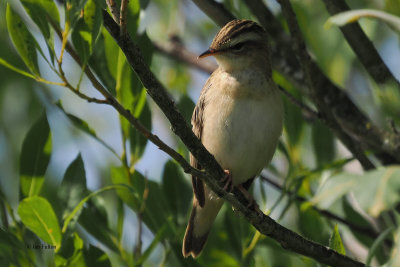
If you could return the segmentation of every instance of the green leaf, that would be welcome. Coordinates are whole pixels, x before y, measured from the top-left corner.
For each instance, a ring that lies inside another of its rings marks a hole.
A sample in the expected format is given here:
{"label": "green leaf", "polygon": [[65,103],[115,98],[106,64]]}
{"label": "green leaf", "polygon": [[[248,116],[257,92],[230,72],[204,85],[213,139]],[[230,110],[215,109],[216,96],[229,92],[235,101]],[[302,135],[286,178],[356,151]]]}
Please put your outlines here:
{"label": "green leaf", "polygon": [[191,187],[181,170],[181,169],[173,160],[169,160],[164,166],[162,177],[162,184],[161,186],[168,204],[172,212],[173,217],[175,221],[178,225],[182,225],[186,223],[187,219],[187,212],[190,207],[192,195],[191,191]]}
{"label": "green leaf", "polygon": [[36,76],[40,76],[39,68],[37,61],[37,54],[36,49],[38,45],[36,41],[18,14],[12,10],[10,5],[7,3],[7,9],[6,13],[7,25],[8,31],[13,43],[19,54],[22,59],[31,72]]}
{"label": "green leaf", "polygon": [[99,35],[102,23],[102,17],[101,10],[94,0],[88,0],[86,4],[83,9],[83,17],[81,17],[73,28],[72,35],[72,41],[83,63],[87,63],[91,54],[92,54],[94,45]]}
{"label": "green leaf", "polygon": [[386,23],[394,30],[400,33],[400,18],[398,17],[382,11],[369,9],[362,9],[358,10],[353,10],[340,13],[333,16],[328,19],[325,25],[325,28],[329,28],[333,25],[342,26],[356,21],[362,18],[376,18]]}
{"label": "green leaf", "polygon": [[45,112],[43,112],[42,116],[39,118],[29,131],[23,142],[20,158],[20,183],[22,194],[25,196],[31,196],[39,194],[44,180],[44,176],[50,159],[51,149],[51,140],[50,129]]}
{"label": "green leaf", "polygon": [[[299,143],[301,139],[303,132],[304,126],[304,122],[301,110],[296,106],[285,96],[283,99],[285,115],[284,120],[284,128],[287,138],[288,144],[287,148],[290,156],[291,161],[297,163],[300,159]],[[301,101],[302,97],[298,90],[294,90],[292,86],[288,85],[286,88],[290,93],[300,101]],[[279,79],[282,80],[283,78]]]}
{"label": "green leaf", "polygon": [[[116,240],[112,233],[108,224],[108,218],[107,213],[104,207],[104,201],[101,197],[97,196],[96,198],[93,198],[87,202],[81,213],[80,213],[78,222],[84,229],[94,237],[102,244],[106,246],[111,250],[117,253],[119,252],[118,245],[116,244]],[[96,224],[93,224],[93,221],[96,221]]]}
{"label": "green leaf", "polygon": [[75,23],[78,21],[81,16],[82,9],[83,9],[87,1],[88,0],[66,0],[65,2],[64,0],[65,20],[65,24],[70,26],[69,27],[73,29],[75,27]]}
{"label": "green leaf", "polygon": [[327,238],[330,235],[326,233],[323,221],[319,213],[313,209],[309,206],[305,205],[298,205],[299,211],[299,227],[304,236],[313,240],[317,242],[326,242]]}
{"label": "green leaf", "polygon": [[[133,174],[129,174],[128,170],[123,167],[112,168],[111,173],[112,183],[126,185],[134,189],[133,192],[121,191],[122,190],[117,191],[118,196],[133,210],[138,213],[144,207],[142,220],[153,233],[157,233],[164,223],[169,220],[168,217],[170,216],[171,212],[159,184],[155,182],[147,180],[142,174],[135,170]],[[169,237],[176,235],[176,228],[169,222],[167,233]],[[146,199],[142,198],[145,194],[148,195]]]}
{"label": "green leaf", "polygon": [[128,170],[123,167],[112,167],[111,170],[111,177],[113,184],[125,184],[135,189],[133,193],[126,191],[116,191],[121,200],[133,209],[133,210],[138,211],[141,205],[145,185],[145,181],[143,176],[139,172],[135,171],[130,175]]}
{"label": "green leaf", "polygon": [[313,148],[315,156],[317,162],[317,166],[320,166],[324,164],[327,164],[333,161],[335,156],[335,147],[334,138],[332,133],[330,129],[326,127],[323,123],[319,121],[315,121],[312,125],[312,136]]}
{"label": "green leaf", "polygon": [[61,184],[58,191],[60,199],[65,203],[66,208],[65,212],[71,212],[73,209],[87,193],[86,180],[85,170],[84,167],[84,163],[80,154],[79,154],[73,162],[69,166],[67,169]]}
{"label": "green leaf", "polygon": [[400,180],[396,178],[400,177],[400,166],[391,166],[387,167],[383,167],[370,171],[366,172],[362,175],[346,173],[335,175],[328,179],[319,189],[310,202],[325,210],[341,197],[350,191],[352,191],[361,207],[371,215],[377,217],[382,211],[392,209],[400,200],[400,195],[397,193],[400,192]]}
{"label": "green leaf", "polygon": [[333,231],[329,241],[329,247],[341,254],[346,255],[346,253],[341,237],[339,232],[338,225],[336,224]]}
{"label": "green leaf", "polygon": [[107,60],[103,60],[106,58],[105,43],[105,39],[104,34],[100,34],[98,39],[95,43],[92,54],[89,60],[89,65],[96,75],[105,86],[108,91],[114,96],[116,96],[115,87],[115,80],[111,74],[108,67]]}
{"label": "green leaf", "polygon": [[135,262],[135,266],[139,266],[145,262],[148,257],[149,257],[156,247],[164,238],[166,234],[166,230],[168,229],[168,223],[171,223],[169,222],[165,222],[164,224],[158,231],[154,237],[151,243],[148,247],[144,252],[140,258]]}
{"label": "green leaf", "polygon": [[385,11],[394,15],[400,16],[400,1],[396,0],[385,0]]}
{"label": "green leaf", "polygon": [[34,197],[26,198],[21,201],[18,207],[18,214],[25,225],[40,238],[47,243],[51,245],[56,246],[56,249],[59,249],[61,242],[61,233],[59,224],[57,218],[51,205],[46,199],[38,196],[32,196]]}
{"label": "green leaf", "polygon": [[[146,91],[143,87],[141,94],[134,100],[134,107],[133,114],[147,129],[151,131],[152,126],[151,119],[151,111],[149,106],[146,100]],[[130,140],[131,154],[132,158],[131,159],[133,163],[137,162],[143,154],[147,143],[148,139],[145,137],[134,128],[130,126]]]}
{"label": "green leaf", "polygon": [[64,234],[67,230],[71,221],[75,221],[79,218],[79,214],[85,203],[95,196],[103,192],[111,190],[132,190],[132,188],[126,185],[112,185],[110,186],[103,187],[103,188],[91,193],[80,201],[79,203],[69,215],[65,218],[64,223],[62,230]]}
{"label": "green leaf", "polygon": [[0,58],[0,64],[20,74],[33,79],[36,79],[36,77],[31,74],[20,69],[12,65],[6,61],[4,59]]}
{"label": "green leaf", "polygon": [[89,248],[84,250],[83,253],[86,266],[106,267],[111,267],[111,263],[106,253],[105,253],[101,250],[93,245],[89,245]]}
{"label": "green leaf", "polygon": [[91,51],[92,49],[94,44],[99,35],[103,20],[101,9],[98,3],[97,5],[98,1],[92,0],[88,0],[84,8],[84,21],[90,31],[91,35]]}
{"label": "green leaf", "polygon": [[366,265],[364,266],[370,266],[370,264],[373,258],[382,244],[388,236],[390,236],[395,229],[394,227],[390,227],[388,228],[380,234],[378,238],[376,238],[374,242],[370,248],[366,261]]}
{"label": "green leaf", "polygon": [[183,95],[180,99],[177,105],[178,110],[179,110],[189,125],[191,124],[191,119],[193,111],[195,107],[195,104],[189,96],[185,95]]}

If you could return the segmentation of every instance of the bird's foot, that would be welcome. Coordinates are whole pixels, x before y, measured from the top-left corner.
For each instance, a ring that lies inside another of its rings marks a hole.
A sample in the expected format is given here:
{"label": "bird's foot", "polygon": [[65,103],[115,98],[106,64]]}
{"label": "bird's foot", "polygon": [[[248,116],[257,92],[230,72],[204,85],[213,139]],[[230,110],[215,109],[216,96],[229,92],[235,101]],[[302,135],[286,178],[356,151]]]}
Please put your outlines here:
{"label": "bird's foot", "polygon": [[245,197],[248,201],[247,209],[248,208],[254,210],[258,212],[262,212],[259,208],[259,206],[251,194],[240,184],[235,187],[245,196]]}
{"label": "bird's foot", "polygon": [[231,172],[228,170],[224,170],[225,175],[222,181],[224,184],[224,185],[223,189],[228,192],[229,192],[229,193],[233,191],[233,181]]}

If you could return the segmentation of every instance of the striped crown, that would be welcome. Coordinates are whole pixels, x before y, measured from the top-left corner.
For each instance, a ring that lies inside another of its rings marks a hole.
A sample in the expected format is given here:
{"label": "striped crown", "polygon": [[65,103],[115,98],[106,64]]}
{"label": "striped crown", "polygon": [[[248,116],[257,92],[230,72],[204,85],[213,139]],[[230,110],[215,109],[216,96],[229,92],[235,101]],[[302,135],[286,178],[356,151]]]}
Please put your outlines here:
{"label": "striped crown", "polygon": [[234,46],[240,43],[251,42],[249,41],[258,42],[267,42],[267,34],[264,28],[257,23],[253,21],[249,20],[232,20],[223,27],[216,35],[213,40],[212,44],[210,45],[210,49],[221,50],[229,48]]}

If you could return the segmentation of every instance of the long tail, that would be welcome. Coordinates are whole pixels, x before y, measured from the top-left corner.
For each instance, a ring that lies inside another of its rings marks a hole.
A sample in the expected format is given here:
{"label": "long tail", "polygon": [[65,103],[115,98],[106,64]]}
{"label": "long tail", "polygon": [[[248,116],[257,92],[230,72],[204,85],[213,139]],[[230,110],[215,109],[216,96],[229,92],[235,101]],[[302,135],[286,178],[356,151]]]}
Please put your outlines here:
{"label": "long tail", "polygon": [[185,235],[183,240],[183,244],[182,251],[184,257],[188,257],[190,255],[194,258],[198,257],[205,245],[209,233],[213,223],[223,203],[223,199],[218,197],[210,190],[205,186],[205,203],[204,208],[200,206],[196,198],[194,197],[192,210],[188,225],[186,229]]}

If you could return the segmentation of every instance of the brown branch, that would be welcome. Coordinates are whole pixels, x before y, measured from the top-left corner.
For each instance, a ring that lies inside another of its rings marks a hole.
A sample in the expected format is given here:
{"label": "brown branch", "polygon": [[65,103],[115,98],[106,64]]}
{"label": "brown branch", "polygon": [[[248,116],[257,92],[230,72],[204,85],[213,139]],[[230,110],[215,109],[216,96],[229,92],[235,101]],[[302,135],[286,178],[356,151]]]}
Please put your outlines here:
{"label": "brown branch", "polygon": [[215,1],[193,0],[194,3],[206,14],[218,25],[222,27],[223,26],[230,21],[234,19],[235,19],[234,15],[227,10],[222,3],[219,3]]}
{"label": "brown branch", "polygon": [[386,132],[372,124],[359,110],[342,90],[336,87],[331,81],[326,78],[308,53],[297,22],[296,16],[288,0],[280,1],[282,7],[282,11],[288,24],[292,39],[294,50],[304,72],[306,83],[309,89],[309,96],[316,105],[319,110],[326,118],[331,128],[342,139],[346,135],[351,138],[347,143],[354,146],[349,148],[353,152],[354,148],[358,150],[362,153],[362,148],[357,144],[360,142],[378,152],[383,152],[388,154],[394,159],[400,162],[400,137],[392,133]]}
{"label": "brown branch", "polygon": [[123,35],[127,33],[127,20],[128,6],[129,0],[123,0],[121,1],[120,14],[120,18],[119,22],[120,28],[120,34]]}
{"label": "brown branch", "polygon": [[160,108],[171,123],[173,132],[177,134],[190,151],[196,158],[206,171],[207,175],[201,172],[200,178],[217,194],[229,202],[237,210],[255,227],[263,234],[269,236],[279,242],[284,248],[315,259],[323,263],[333,266],[365,266],[363,264],[343,255],[340,254],[333,250],[309,240],[305,239],[294,232],[280,225],[270,218],[261,212],[247,208],[248,202],[238,189],[234,188],[233,193],[228,193],[223,190],[221,178],[223,177],[222,169],[212,156],[204,147],[185,122],[182,116],[176,109],[166,90],[146,65],[142,55],[139,49],[132,41],[129,35],[120,36],[118,24],[116,25],[107,12],[103,12],[104,25],[108,31],[116,41],[125,55],[132,68],[137,74],[149,94]]}
{"label": "brown branch", "polygon": [[119,23],[120,19],[120,15],[119,10],[115,1],[116,0],[106,0],[107,5],[111,13],[113,18],[116,23]]}
{"label": "brown branch", "polygon": [[[339,27],[349,45],[369,74],[375,81],[376,83],[381,84],[385,83],[389,81],[395,81],[400,89],[400,85],[380,56],[373,44],[369,39],[360,26],[358,22]],[[329,13],[332,15],[350,10],[349,6],[348,6],[344,0],[323,0],[324,3]]]}

